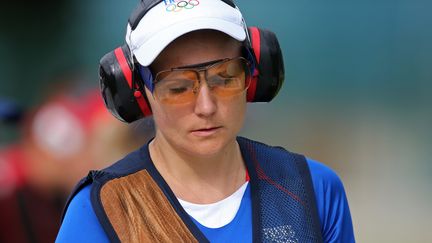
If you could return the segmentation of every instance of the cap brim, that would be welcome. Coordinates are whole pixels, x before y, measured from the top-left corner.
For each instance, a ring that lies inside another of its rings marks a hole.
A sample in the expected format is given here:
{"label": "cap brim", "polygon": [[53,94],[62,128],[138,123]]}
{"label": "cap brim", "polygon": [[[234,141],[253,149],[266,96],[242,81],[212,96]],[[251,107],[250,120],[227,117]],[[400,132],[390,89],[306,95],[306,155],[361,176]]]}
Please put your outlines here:
{"label": "cap brim", "polygon": [[166,28],[156,34],[146,42],[142,44],[139,48],[133,51],[134,54],[138,62],[143,66],[149,66],[156,58],[162,50],[177,38],[185,34],[196,30],[207,29],[211,29],[223,32],[224,33],[239,41],[244,41],[246,37],[245,29],[240,25],[224,20],[212,18],[202,18],[198,19],[192,19],[178,23],[177,23]]}

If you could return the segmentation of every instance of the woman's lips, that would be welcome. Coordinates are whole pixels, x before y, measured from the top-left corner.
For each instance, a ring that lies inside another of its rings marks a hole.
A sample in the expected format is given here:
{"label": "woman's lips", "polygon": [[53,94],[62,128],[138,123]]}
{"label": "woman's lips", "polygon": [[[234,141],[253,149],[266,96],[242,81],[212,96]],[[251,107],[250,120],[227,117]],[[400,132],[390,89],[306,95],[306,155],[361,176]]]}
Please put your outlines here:
{"label": "woman's lips", "polygon": [[203,137],[210,136],[218,132],[221,128],[222,127],[213,127],[209,128],[205,128],[193,130],[191,133],[196,136]]}

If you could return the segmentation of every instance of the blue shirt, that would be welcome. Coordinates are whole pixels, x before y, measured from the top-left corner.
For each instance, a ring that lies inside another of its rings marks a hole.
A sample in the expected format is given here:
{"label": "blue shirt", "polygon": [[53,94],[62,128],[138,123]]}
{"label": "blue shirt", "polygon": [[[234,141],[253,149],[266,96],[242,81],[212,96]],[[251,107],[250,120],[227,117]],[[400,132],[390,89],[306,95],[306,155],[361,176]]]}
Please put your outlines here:
{"label": "blue shirt", "polygon": [[[343,185],[336,173],[328,167],[310,159],[306,159],[310,170],[316,198],[317,208],[320,220],[323,239],[325,243],[348,243],[355,242],[350,212]],[[98,220],[92,207],[90,199],[90,185],[84,188],[74,197],[69,206],[57,237],[56,242],[110,242]],[[242,200],[240,208],[235,218],[240,221],[233,221],[231,222],[240,225],[251,225],[251,206],[250,191],[249,185]],[[230,234],[234,231],[224,231],[224,229],[230,229],[229,225],[220,229],[213,230],[207,230],[194,221],[211,242],[217,242],[217,234]],[[242,243],[246,241],[240,235],[231,238],[231,242],[239,242],[238,239],[242,239]],[[227,242],[226,239],[220,238],[222,242]],[[241,213],[245,217],[238,217]]]}

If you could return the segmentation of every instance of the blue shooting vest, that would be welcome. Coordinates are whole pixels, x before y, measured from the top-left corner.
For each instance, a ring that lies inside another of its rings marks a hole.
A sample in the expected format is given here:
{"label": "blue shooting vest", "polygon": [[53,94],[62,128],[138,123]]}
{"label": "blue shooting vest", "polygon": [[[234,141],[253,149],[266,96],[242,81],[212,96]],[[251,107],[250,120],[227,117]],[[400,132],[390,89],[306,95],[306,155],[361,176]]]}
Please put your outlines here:
{"label": "blue shooting vest", "polygon": [[[176,197],[155,167],[150,157],[147,144],[106,169],[98,171],[91,171],[88,176],[81,180],[72,193],[66,205],[66,209],[74,195],[84,187],[91,184],[91,200],[93,208],[99,220],[109,239],[113,242],[209,242],[179,203]],[[289,152],[280,147],[273,147],[238,136],[237,140],[250,177],[252,204],[253,242],[285,242],[316,243],[322,242],[322,236],[310,172],[304,156]]]}

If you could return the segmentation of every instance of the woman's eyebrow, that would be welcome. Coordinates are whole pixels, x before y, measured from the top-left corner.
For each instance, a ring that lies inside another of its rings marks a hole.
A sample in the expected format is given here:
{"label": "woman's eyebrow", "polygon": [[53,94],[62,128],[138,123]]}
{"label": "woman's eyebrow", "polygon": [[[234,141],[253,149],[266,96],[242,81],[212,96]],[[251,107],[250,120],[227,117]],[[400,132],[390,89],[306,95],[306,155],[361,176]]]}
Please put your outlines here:
{"label": "woman's eyebrow", "polygon": [[207,62],[202,63],[194,64],[183,66],[177,67],[172,69],[180,69],[195,68],[199,68],[206,67],[219,62],[226,60],[228,58],[223,58],[225,59],[220,59]]}

